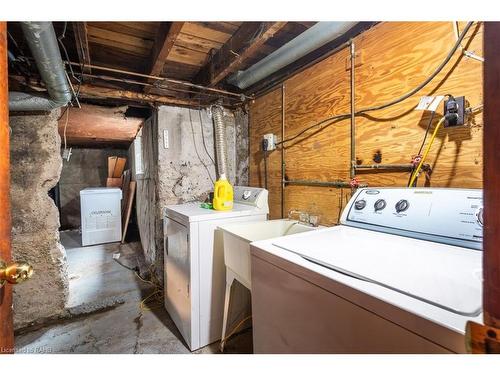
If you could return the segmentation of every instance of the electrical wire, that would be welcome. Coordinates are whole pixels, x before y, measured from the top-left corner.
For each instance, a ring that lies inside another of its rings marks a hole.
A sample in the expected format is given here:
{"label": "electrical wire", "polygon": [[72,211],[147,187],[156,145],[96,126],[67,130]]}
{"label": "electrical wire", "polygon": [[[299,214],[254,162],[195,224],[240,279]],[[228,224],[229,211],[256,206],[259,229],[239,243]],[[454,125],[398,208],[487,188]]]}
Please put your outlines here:
{"label": "electrical wire", "polygon": [[66,151],[67,147],[67,140],[66,133],[69,117],[69,107],[68,105],[66,111],[65,109],[66,114],[66,118],[63,132],[64,146],[64,151]]}
{"label": "electrical wire", "polygon": [[434,118],[435,112],[436,111],[432,111],[426,129],[421,145],[417,154],[418,155],[420,155],[422,151],[424,146],[431,126]]}
{"label": "electrical wire", "polygon": [[[156,275],[156,268],[155,264],[151,264],[148,268],[148,273],[150,276],[150,280],[143,278],[139,273],[138,267],[133,268],[126,265],[118,260],[114,258],[115,262],[126,269],[134,272],[134,275],[140,280],[145,283],[152,285],[154,288],[154,290],[139,302],[139,307],[141,311],[148,311],[152,310],[156,306],[162,305],[163,289],[162,284]],[[154,297],[153,304],[149,301]]]}
{"label": "electrical wire", "polygon": [[[78,78],[75,74],[72,65],[68,65],[71,73],[72,78],[76,80],[78,85],[77,88],[76,92],[74,92],[74,98],[77,102],[78,103],[78,107],[80,107],[79,101],[78,100],[80,92],[81,85],[83,80],[83,76],[82,75]],[[63,51],[67,61],[69,61],[69,56],[66,48],[64,44],[63,40],[66,36],[67,26],[67,22],[64,22],[64,25],[63,30],[61,34],[57,39]],[[80,64],[80,67],[82,74],[84,69],[84,65]]]}
{"label": "electrical wire", "polygon": [[[460,47],[464,56],[468,57],[481,62],[484,62],[484,58],[475,54],[475,53],[469,51],[465,49],[465,47],[461,44],[460,43]],[[458,38],[459,32],[459,25],[458,21],[452,21],[453,25],[454,32],[455,34],[455,38]]]}
{"label": "electrical wire", "polygon": [[[472,21],[467,23],[464,29],[449,52],[446,57],[428,78],[416,87],[405,94],[387,103],[381,105],[364,108],[357,111],[355,115],[361,115],[370,112],[384,109],[404,101],[421,90],[438,75],[451,59],[460,46],[462,41],[474,23]],[[297,134],[291,137],[278,142],[277,144],[283,144],[292,141],[296,139],[306,132],[328,122],[327,125],[318,130],[319,131],[323,130],[334,123],[333,121],[346,119],[351,117],[351,114],[338,114],[325,119],[306,128]]]}
{"label": "electrical wire", "polygon": [[[156,271],[155,273],[156,268],[154,264],[153,264],[148,268],[148,272],[150,276],[150,280],[144,279],[136,269],[134,273],[137,278],[143,282],[151,285],[155,288],[153,291],[140,301],[139,306],[141,311],[150,311],[154,307],[162,303],[163,290],[162,286],[160,282],[156,276]],[[148,307],[148,303],[154,296],[154,301],[152,305],[150,302]]]}
{"label": "electrical wire", "polygon": [[114,261],[123,267],[131,271],[136,272],[138,271],[138,268],[136,267],[131,267],[123,263],[116,258],[113,258]]}
{"label": "electrical wire", "polygon": [[468,114],[472,114],[478,111],[483,109],[483,104],[480,104],[474,107],[470,107],[466,109],[466,113]]}
{"label": "electrical wire", "polygon": [[268,171],[267,154],[267,150],[263,150],[264,168],[264,186],[267,191],[268,188]]}
{"label": "electrical wire", "polygon": [[[67,28],[67,22],[64,22],[64,25],[63,30],[60,36],[58,37],[57,38],[60,45],[65,55],[67,61],[69,61],[69,56],[65,46],[63,42],[64,37],[65,39]],[[72,66],[70,64],[70,71],[73,78],[79,82],[80,82],[80,79],[75,76]]]}
{"label": "electrical wire", "polygon": [[[421,145],[417,154],[417,155],[421,155],[421,153],[425,144],[427,137],[434,119],[435,111],[431,111],[431,115],[428,122]],[[407,186],[411,187],[415,185],[416,185],[417,179],[415,179],[414,185],[410,185],[410,181],[412,178],[413,174],[415,170],[415,166],[411,171],[408,181],[408,182]]]}
{"label": "electrical wire", "polygon": [[337,220],[337,224],[340,224],[341,213],[343,208],[344,201],[343,196],[343,189],[341,186],[340,188],[339,203],[339,207]]}
{"label": "electrical wire", "polygon": [[[220,95],[237,97],[242,100],[245,99],[253,99],[253,96],[247,96],[241,93],[236,93],[212,87],[208,87],[196,84],[186,81],[169,78],[164,77],[134,72],[121,69],[112,68],[90,64],[87,64],[86,67],[92,69],[112,72],[122,74],[130,75],[158,81],[166,82],[172,84],[182,85],[207,91],[215,92]],[[67,60],[62,62],[66,64],[75,65],[79,66],[80,64]]]}
{"label": "electrical wire", "polygon": [[[149,273],[151,280],[143,279],[137,271],[135,273],[136,277],[142,281],[151,285],[155,287],[152,293],[148,294],[145,298],[140,301],[139,306],[141,311],[149,311],[158,306],[162,304],[163,288],[161,283],[158,279],[156,275],[156,268],[153,263],[149,268]],[[148,302],[153,298],[153,303]]]}
{"label": "electrical wire", "polygon": [[[149,311],[153,309],[155,307],[161,305],[161,298],[163,295],[163,291],[158,289],[154,291],[142,300],[141,301],[139,305],[141,311]],[[153,304],[149,304],[149,307],[148,304],[149,300],[153,298],[153,296],[155,300]]]}
{"label": "electrical wire", "polygon": [[236,326],[231,332],[230,334],[221,339],[220,345],[222,349],[223,345],[224,346],[228,339],[232,337],[243,324],[248,320],[252,318],[252,315],[251,315],[249,316],[248,316],[239,322]]}
{"label": "electrical wire", "polygon": [[423,164],[428,154],[436,136],[441,126],[444,122],[446,118],[446,117],[443,116],[439,121],[435,128],[431,138],[421,159],[418,165],[415,169],[408,185],[408,187],[414,186],[413,185],[413,184],[418,175]]}
{"label": "electrical wire", "polygon": [[278,145],[286,143],[294,140],[298,138],[305,133],[314,128],[324,124],[327,123],[327,125],[319,129],[318,128],[318,132],[323,130],[334,123],[341,120],[346,119],[351,117],[351,115],[349,114],[342,114],[340,115],[332,116],[304,129],[295,135],[289,138],[288,138],[276,143]]}
{"label": "electrical wire", "polygon": [[213,164],[215,165],[215,161],[214,159],[209,152],[205,141],[205,137],[204,132],[202,118],[201,112],[202,110],[200,107],[198,111],[199,116],[201,132],[202,136],[202,140],[203,146],[207,155],[210,159]]}
{"label": "electrical wire", "polygon": [[[435,115],[435,111],[432,111],[426,129],[421,145],[417,154],[417,155],[421,155],[424,146],[429,132]],[[471,114],[483,108],[483,104],[481,104],[474,107],[470,107],[465,110],[467,114]],[[415,169],[413,169],[411,174],[410,175],[408,183],[408,187],[412,187],[417,184],[416,183],[416,178],[413,184],[414,185],[410,185],[410,181],[413,175],[413,173]],[[452,96],[449,94],[447,94],[447,96]]]}
{"label": "electrical wire", "polygon": [[206,171],[208,175],[210,180],[211,180],[212,184],[214,184],[214,180],[212,177],[207,165],[205,163],[201,157],[199,153],[196,145],[196,141],[194,129],[192,120],[191,115],[191,110],[192,109],[188,108],[189,117],[191,129],[192,130],[193,142],[195,150],[195,151],[200,162],[202,164]]}
{"label": "electrical wire", "polygon": [[64,110],[63,110],[61,114],[58,118],[57,121],[60,121],[64,115],[65,115],[67,110],[68,110],[68,106],[66,106]]}

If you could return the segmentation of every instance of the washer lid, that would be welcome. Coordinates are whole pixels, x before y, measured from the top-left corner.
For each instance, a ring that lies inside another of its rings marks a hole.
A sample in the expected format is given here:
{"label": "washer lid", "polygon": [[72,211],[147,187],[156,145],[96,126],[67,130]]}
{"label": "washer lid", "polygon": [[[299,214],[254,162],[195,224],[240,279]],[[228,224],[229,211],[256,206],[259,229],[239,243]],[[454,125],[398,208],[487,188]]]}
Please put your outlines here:
{"label": "washer lid", "polygon": [[220,219],[249,215],[262,214],[267,214],[267,209],[262,209],[248,205],[234,203],[232,210],[224,211],[219,211],[212,209],[201,208],[201,202],[191,202],[177,205],[171,205],[166,207],[164,212],[165,216],[171,217],[190,222]]}
{"label": "washer lid", "polygon": [[482,252],[464,248],[344,226],[337,227],[276,239],[272,244],[295,253],[310,261],[358,279],[377,284],[458,314],[468,316],[478,316],[482,311]]}

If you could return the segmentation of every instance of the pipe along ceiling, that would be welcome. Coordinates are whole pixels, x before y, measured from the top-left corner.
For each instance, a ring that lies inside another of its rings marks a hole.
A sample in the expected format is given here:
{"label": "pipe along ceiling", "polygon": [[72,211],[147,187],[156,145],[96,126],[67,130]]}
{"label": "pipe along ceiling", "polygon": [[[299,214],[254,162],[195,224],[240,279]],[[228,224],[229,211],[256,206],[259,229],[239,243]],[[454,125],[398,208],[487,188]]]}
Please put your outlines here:
{"label": "pipe along ceiling", "polygon": [[21,22],[23,32],[32,54],[41,77],[48,91],[49,97],[21,92],[9,92],[9,111],[47,111],[64,106],[71,100],[72,96],[70,86],[66,76],[54,28],[51,22]]}
{"label": "pipe along ceiling", "polygon": [[296,37],[246,70],[237,72],[228,79],[228,83],[236,86],[242,89],[246,89],[255,83],[260,81],[277,71],[329,42],[333,41],[347,32],[357,24],[357,22],[319,22]]}

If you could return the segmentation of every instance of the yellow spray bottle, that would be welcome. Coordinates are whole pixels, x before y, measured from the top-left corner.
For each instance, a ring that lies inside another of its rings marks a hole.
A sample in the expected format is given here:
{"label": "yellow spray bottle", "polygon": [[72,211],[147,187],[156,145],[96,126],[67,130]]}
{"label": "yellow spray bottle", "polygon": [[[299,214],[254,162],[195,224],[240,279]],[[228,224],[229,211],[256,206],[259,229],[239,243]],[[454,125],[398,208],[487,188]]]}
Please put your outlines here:
{"label": "yellow spray bottle", "polygon": [[233,207],[233,188],[229,182],[226,178],[224,174],[222,174],[219,179],[215,182],[214,187],[213,209],[218,210],[222,211],[227,210],[231,210]]}

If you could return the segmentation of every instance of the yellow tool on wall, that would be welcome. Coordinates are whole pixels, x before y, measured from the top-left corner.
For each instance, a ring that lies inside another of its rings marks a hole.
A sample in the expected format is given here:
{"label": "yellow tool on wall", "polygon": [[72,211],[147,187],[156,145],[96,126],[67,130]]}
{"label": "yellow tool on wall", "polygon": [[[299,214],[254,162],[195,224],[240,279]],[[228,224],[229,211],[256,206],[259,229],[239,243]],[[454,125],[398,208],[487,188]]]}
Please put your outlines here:
{"label": "yellow tool on wall", "polygon": [[231,210],[233,207],[233,187],[226,178],[222,175],[214,184],[214,189],[213,208],[216,210]]}

